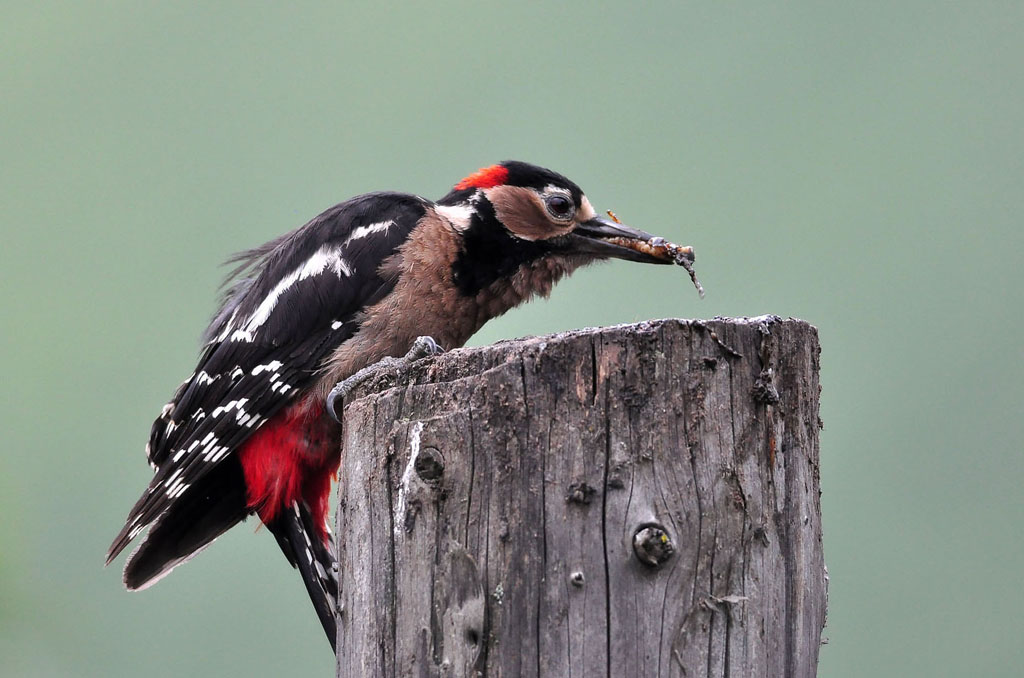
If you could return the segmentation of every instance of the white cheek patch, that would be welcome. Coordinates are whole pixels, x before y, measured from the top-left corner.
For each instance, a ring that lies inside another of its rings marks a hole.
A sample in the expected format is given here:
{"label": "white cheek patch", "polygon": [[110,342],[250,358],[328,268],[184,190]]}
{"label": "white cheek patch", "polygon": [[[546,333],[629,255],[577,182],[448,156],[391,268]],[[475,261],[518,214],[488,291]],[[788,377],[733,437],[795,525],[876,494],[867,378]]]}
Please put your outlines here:
{"label": "white cheek patch", "polygon": [[581,199],[581,205],[577,214],[577,221],[582,222],[590,220],[597,216],[596,212],[592,206],[588,198],[584,195]]}

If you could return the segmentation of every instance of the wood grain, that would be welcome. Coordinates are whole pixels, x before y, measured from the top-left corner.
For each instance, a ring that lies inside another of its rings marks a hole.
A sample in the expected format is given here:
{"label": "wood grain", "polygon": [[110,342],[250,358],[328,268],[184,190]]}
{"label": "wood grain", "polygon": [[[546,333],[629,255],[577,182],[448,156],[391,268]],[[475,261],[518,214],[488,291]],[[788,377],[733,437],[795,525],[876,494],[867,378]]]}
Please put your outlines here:
{"label": "wood grain", "polygon": [[363,384],[346,402],[337,530],[341,589],[337,676],[423,676],[815,676],[826,602],[819,494],[819,348],[816,329],[801,321],[764,317],[707,321],[668,320],[560,334],[456,351],[416,363],[407,374]]}

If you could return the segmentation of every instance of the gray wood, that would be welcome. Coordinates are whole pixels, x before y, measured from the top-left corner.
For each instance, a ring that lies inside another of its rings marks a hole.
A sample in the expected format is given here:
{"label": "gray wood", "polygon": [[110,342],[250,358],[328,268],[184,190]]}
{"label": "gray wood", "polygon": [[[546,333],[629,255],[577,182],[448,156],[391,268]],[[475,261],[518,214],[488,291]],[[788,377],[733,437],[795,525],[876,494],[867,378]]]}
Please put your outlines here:
{"label": "gray wood", "polygon": [[819,494],[819,348],[816,329],[801,321],[764,317],[707,321],[667,320],[561,334],[457,351],[417,362],[406,375],[384,377],[359,387],[346,401],[338,515],[341,620],[338,635],[338,676],[581,676],[815,676],[826,602]]}

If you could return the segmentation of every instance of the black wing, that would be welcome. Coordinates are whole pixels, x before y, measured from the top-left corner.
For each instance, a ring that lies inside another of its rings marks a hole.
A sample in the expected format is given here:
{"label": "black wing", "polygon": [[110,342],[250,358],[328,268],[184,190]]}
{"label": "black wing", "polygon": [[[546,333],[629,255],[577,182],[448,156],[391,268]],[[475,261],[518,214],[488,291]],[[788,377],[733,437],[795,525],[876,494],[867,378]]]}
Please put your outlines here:
{"label": "black wing", "polygon": [[130,512],[125,525],[108,552],[108,563],[143,529],[158,519],[171,505],[189,497],[189,489],[238,448],[258,428],[297,395],[310,387],[323,360],[358,329],[359,312],[387,294],[395,283],[379,274],[379,266],[402,244],[425,212],[428,202],[412,195],[374,192],[337,205],[291,233],[235,258],[242,264],[232,273],[235,279],[205,335],[207,341],[195,373],[180,387],[154,424],[146,453],[156,472],[148,488]]}

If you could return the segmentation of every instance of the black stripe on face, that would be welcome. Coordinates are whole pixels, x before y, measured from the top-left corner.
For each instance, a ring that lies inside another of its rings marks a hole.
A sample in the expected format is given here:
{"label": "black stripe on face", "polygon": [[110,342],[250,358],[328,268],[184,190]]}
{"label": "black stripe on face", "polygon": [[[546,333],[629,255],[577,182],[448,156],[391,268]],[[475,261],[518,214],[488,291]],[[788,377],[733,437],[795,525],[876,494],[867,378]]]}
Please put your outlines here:
{"label": "black stripe on face", "polygon": [[453,265],[453,280],[460,293],[466,296],[473,296],[499,279],[510,276],[523,264],[537,259],[552,251],[549,243],[524,240],[513,237],[497,219],[492,205],[485,199],[481,199],[477,204],[469,226],[462,234],[462,247]]}

